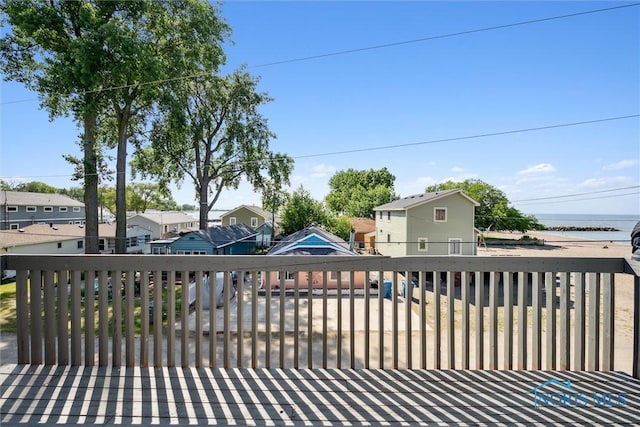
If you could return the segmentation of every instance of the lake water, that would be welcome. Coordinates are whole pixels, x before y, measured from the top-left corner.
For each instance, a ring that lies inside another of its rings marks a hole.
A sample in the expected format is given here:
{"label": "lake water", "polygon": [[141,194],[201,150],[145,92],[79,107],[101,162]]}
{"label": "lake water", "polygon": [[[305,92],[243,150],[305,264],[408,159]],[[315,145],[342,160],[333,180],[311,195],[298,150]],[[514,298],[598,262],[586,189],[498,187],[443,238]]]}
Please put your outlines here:
{"label": "lake water", "polygon": [[630,243],[630,235],[633,228],[640,219],[639,215],[602,215],[580,214],[534,214],[540,223],[548,227],[557,226],[592,227],[612,227],[621,231],[545,231],[545,233],[598,241],[625,243]]}

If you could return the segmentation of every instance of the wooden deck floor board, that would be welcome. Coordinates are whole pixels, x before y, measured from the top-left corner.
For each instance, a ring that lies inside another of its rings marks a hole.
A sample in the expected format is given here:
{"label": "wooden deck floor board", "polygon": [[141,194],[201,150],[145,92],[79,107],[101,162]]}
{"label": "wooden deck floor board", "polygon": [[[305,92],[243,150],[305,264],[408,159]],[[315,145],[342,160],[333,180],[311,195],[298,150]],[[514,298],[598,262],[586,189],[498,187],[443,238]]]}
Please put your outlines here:
{"label": "wooden deck floor board", "polygon": [[[333,370],[149,368],[111,368],[8,365],[0,368],[0,425],[35,424],[153,424],[258,424],[262,425],[331,424],[445,425],[450,424],[539,424],[560,423],[583,424],[640,424],[640,382],[623,373],[612,372],[488,371],[362,370]],[[534,405],[533,389],[551,380],[557,381],[550,392],[565,392],[556,385],[571,380],[571,392],[586,395],[587,405],[574,404]],[[612,396],[612,400],[603,404],[593,401],[593,396]]]}

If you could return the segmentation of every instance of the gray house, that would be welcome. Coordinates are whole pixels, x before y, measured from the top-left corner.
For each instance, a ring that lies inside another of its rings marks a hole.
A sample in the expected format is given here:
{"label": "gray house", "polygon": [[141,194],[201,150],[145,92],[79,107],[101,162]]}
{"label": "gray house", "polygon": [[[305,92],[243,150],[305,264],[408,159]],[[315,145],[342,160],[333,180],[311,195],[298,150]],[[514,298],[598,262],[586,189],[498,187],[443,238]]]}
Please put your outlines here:
{"label": "gray house", "polygon": [[8,191],[0,191],[0,230],[17,230],[33,224],[64,224],[81,225],[85,223],[85,207],[83,203],[62,194],[39,193]]}
{"label": "gray house", "polygon": [[377,251],[382,255],[391,256],[440,255],[477,255],[477,233],[474,227],[475,207],[479,204],[459,190],[448,190],[439,192],[418,194],[407,197],[374,208],[376,216],[375,229],[375,243]]}

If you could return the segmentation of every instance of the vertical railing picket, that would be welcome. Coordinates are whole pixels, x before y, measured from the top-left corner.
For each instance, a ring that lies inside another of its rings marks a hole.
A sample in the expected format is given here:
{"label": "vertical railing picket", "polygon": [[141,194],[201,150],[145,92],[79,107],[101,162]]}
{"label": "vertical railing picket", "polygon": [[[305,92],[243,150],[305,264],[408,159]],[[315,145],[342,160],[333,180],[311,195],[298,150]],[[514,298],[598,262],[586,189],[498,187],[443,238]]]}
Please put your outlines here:
{"label": "vertical railing picket", "polygon": [[176,271],[171,269],[168,273],[167,294],[167,367],[176,367],[175,356],[176,332],[176,318],[175,314],[176,310]]}
{"label": "vertical railing picket", "polygon": [[574,322],[574,338],[575,342],[574,347],[574,370],[582,371],[585,370],[585,365],[586,329],[586,277],[585,273],[574,273],[575,285]]}
{"label": "vertical railing picket", "polygon": [[54,271],[50,270],[46,270],[44,273],[44,288],[43,292],[44,296],[44,338],[45,360],[45,365],[56,365],[56,329],[55,312],[56,300],[55,296]]}
{"label": "vertical railing picket", "polygon": [[470,365],[470,287],[467,272],[463,271],[459,273],[461,274],[462,297],[462,369],[469,369]]}
{"label": "vertical railing picket", "polygon": [[447,295],[447,347],[448,369],[456,369],[455,342],[455,310],[455,286],[454,282],[456,274],[449,271],[446,273]]}
{"label": "vertical railing picket", "polygon": [[432,282],[433,290],[434,312],[434,369],[441,369],[441,326],[441,293],[440,272],[437,271],[432,272],[433,276]]}
{"label": "vertical railing picket", "polygon": [[117,367],[122,366],[122,272],[118,270],[114,270],[112,273],[112,340],[112,366]]}
{"label": "vertical railing picket", "polygon": [[603,274],[603,281],[602,285],[603,295],[603,317],[603,357],[602,370],[606,371],[610,371],[614,370],[615,317],[615,276],[610,273],[608,274]]}
{"label": "vertical railing picket", "polygon": [[74,366],[78,366],[82,364],[82,328],[81,313],[82,305],[81,288],[80,284],[81,280],[81,271],[75,270],[71,272],[71,293],[70,297],[71,305],[71,313],[70,317],[71,323],[71,364]]}
{"label": "vertical railing picket", "polygon": [[489,342],[489,369],[494,370],[498,369],[498,288],[496,281],[496,273],[492,271],[489,274],[489,335],[490,333]]}
{"label": "vertical railing picket", "polygon": [[546,370],[556,370],[556,341],[557,337],[556,306],[557,302],[556,291],[556,272],[546,272],[545,275],[546,305],[545,309],[546,319]]}
{"label": "vertical railing picket", "polygon": [[95,308],[94,304],[95,300],[95,290],[94,285],[96,278],[94,269],[85,272],[84,291],[84,299],[85,321],[84,325],[85,333],[85,366],[95,366]]}
{"label": "vertical railing picket", "polygon": [[154,366],[157,368],[162,367],[163,351],[162,352],[163,336],[163,303],[162,292],[163,286],[162,275],[162,271],[154,271],[154,284],[153,307],[153,334],[154,362]]}
{"label": "vertical railing picket", "polygon": [[58,352],[57,365],[69,365],[69,327],[68,323],[69,319],[69,289],[70,283],[68,279],[68,273],[65,269],[64,271],[59,270],[56,272],[57,278],[57,348]]}
{"label": "vertical railing picket", "polygon": [[518,370],[527,370],[527,310],[528,300],[527,295],[528,289],[528,285],[525,281],[525,273],[521,272],[517,272],[518,284]]}
{"label": "vertical railing picket", "polygon": [[541,318],[542,294],[542,286],[544,279],[544,273],[535,272],[532,277],[532,357],[532,365],[534,370],[540,370],[542,366],[542,322]]}
{"label": "vertical railing picket", "polygon": [[484,370],[484,281],[480,272],[475,272],[474,276],[475,286],[475,294],[476,334],[475,338],[476,350],[475,359],[476,357],[476,369]]}
{"label": "vertical railing picket", "polygon": [[570,282],[570,274],[566,272],[560,274],[560,329],[559,333],[560,345],[560,362],[559,369],[564,370],[570,370],[571,343],[570,339],[571,337],[571,315],[569,306],[570,300],[570,294],[569,290]]}

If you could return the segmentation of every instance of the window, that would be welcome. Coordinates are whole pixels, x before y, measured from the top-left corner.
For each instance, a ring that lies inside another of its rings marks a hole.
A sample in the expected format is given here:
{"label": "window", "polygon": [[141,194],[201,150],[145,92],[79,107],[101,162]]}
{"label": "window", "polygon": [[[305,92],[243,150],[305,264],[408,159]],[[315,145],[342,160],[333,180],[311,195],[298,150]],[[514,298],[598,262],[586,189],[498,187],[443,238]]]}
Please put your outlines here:
{"label": "window", "polygon": [[236,217],[230,217],[229,220],[229,225],[236,225],[237,221]]}
{"label": "window", "polygon": [[51,206],[45,206],[43,209],[44,212],[53,212],[53,207]]}
{"label": "window", "polygon": [[68,225],[69,224],[73,225],[74,223],[74,221],[68,221]]}
{"label": "window", "polygon": [[389,210],[387,213],[387,220],[390,220],[391,218],[391,213]]}
{"label": "window", "polygon": [[383,213],[381,210],[379,213],[379,219],[382,219],[383,215]]}
{"label": "window", "polygon": [[26,212],[37,212],[37,207],[35,206],[27,206],[26,208]]}
{"label": "window", "polygon": [[434,222],[446,222],[447,220],[447,208],[440,208],[436,207],[435,209],[434,207]]}
{"label": "window", "polygon": [[62,248],[62,243],[60,242],[57,243],[57,248]]}
{"label": "window", "polygon": [[[284,279],[287,280],[295,280],[295,273],[293,272],[285,272]],[[277,276],[277,280],[280,280],[281,278],[281,273],[282,272],[278,271]]]}
{"label": "window", "polygon": [[460,255],[461,253],[461,248],[462,240],[458,238],[450,238],[449,241],[449,255]]}
{"label": "window", "polygon": [[251,227],[255,227],[254,228],[258,226],[258,218],[256,217],[251,217]]}
{"label": "window", "polygon": [[12,230],[18,230],[19,228],[19,224],[15,223],[11,223],[13,224],[10,224],[9,229]]}
{"label": "window", "polygon": [[391,239],[390,234],[387,234],[387,243],[390,243],[391,241]]}
{"label": "window", "polygon": [[74,221],[74,225],[82,225],[82,221]]}
{"label": "window", "polygon": [[83,247],[83,240],[79,240],[78,242],[77,240],[77,247],[78,249],[82,249]]}
{"label": "window", "polygon": [[68,210],[68,208],[66,207],[59,207],[59,212],[67,212]]}
{"label": "window", "polygon": [[6,212],[18,212],[18,207],[16,206],[6,206]]}
{"label": "window", "polygon": [[107,247],[106,240],[102,238],[100,239],[99,240],[99,251],[103,251],[106,250],[106,245]]}
{"label": "window", "polygon": [[429,251],[428,250],[428,238],[418,238],[418,251],[425,252]]}
{"label": "window", "polygon": [[73,207],[73,212],[80,212],[81,210],[81,208],[79,207]]}

